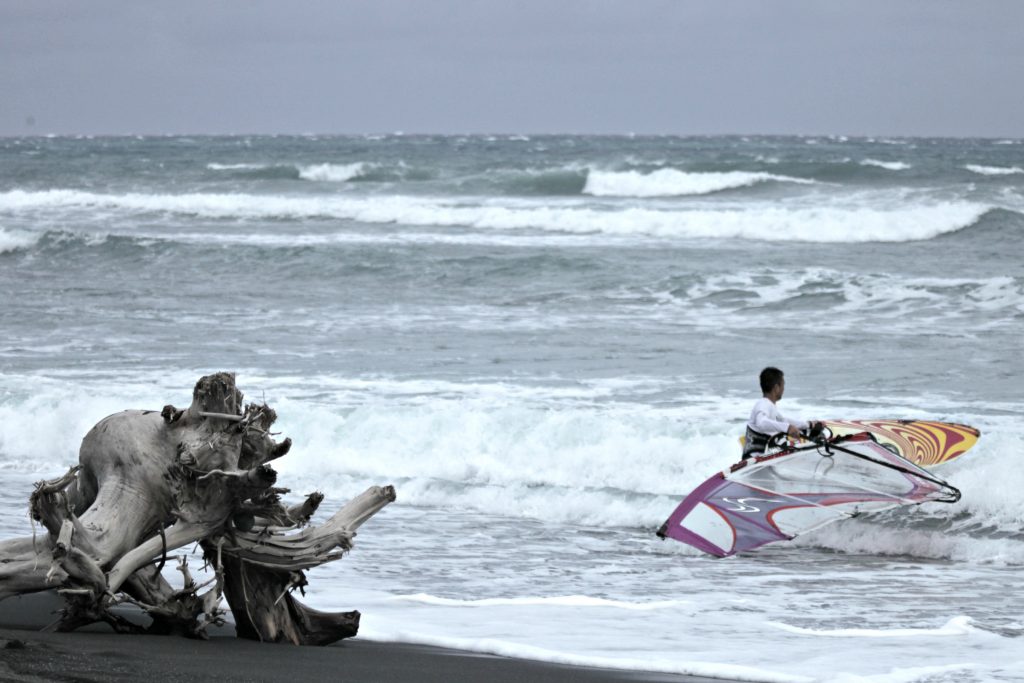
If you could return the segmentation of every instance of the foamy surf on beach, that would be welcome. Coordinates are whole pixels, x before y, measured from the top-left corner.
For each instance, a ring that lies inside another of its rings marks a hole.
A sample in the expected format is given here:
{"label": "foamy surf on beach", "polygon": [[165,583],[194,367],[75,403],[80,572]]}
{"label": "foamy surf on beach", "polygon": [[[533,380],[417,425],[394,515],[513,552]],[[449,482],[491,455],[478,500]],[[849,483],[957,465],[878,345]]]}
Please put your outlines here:
{"label": "foamy surf on beach", "polygon": [[[322,490],[324,516],[368,485],[394,483],[399,499],[362,527],[351,555],[311,573],[308,603],[320,609],[360,609],[363,639],[426,644],[579,665],[762,681],[1011,681],[1024,679],[1022,601],[1013,588],[1024,561],[1019,453],[1024,444],[1017,354],[1024,309],[1024,188],[1016,144],[999,141],[546,136],[356,136],[308,138],[11,138],[0,140],[0,286],[6,294],[0,347],[0,530],[7,537],[31,534],[25,503],[35,481],[64,473],[86,432],[102,417],[124,409],[185,405],[199,375],[233,369],[247,398],[272,404],[294,449],[279,467],[293,497]],[[734,462],[761,368],[769,363],[787,370],[786,411],[814,418],[924,418],[972,424],[983,432],[977,447],[939,472],[964,493],[957,506],[931,504],[835,524],[789,542],[719,562],[654,536],[654,530],[693,487]]]}

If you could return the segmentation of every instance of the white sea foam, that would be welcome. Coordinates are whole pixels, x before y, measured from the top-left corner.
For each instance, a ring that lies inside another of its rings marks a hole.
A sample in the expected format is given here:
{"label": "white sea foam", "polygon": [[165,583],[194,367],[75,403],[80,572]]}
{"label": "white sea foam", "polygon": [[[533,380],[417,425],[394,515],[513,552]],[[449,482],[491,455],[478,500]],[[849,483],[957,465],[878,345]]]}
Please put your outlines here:
{"label": "white sea foam", "polygon": [[[995,678],[989,676],[1003,668],[998,664],[993,667],[986,667],[973,663],[961,663],[937,666],[896,667],[885,673],[869,675],[861,675],[846,673],[830,676],[822,679],[823,683],[912,683],[930,681],[979,681],[1008,680],[1001,677]],[[983,678],[976,678],[971,675],[977,671]]]}
{"label": "white sea foam", "polygon": [[330,182],[344,182],[362,176],[367,169],[367,164],[360,162],[346,164],[337,164],[325,163],[298,167],[300,178],[313,181]]}
{"label": "white sea foam", "polygon": [[531,234],[512,234],[500,232],[485,233],[475,232],[358,232],[307,233],[218,232],[161,233],[146,237],[151,240],[199,244],[240,245],[264,247],[309,247],[354,244],[430,245],[434,244],[499,246],[512,248],[564,246],[612,246],[630,244],[629,238],[617,235]]}
{"label": "white sea foam", "polygon": [[610,211],[569,204],[552,206],[524,201],[478,204],[409,197],[366,199],[342,197],[302,197],[237,194],[186,194],[178,195],[130,194],[116,195],[67,190],[32,192],[16,190],[0,194],[0,212],[28,212],[66,210],[109,210],[142,213],[175,213],[215,219],[347,219],[366,223],[464,227],[512,231],[530,229],[565,233],[598,234],[673,239],[740,239],[842,243],[879,241],[894,242],[925,240],[972,225],[994,206],[972,202],[940,202],[893,209],[835,206],[812,208],[788,208],[761,204],[750,209],[663,209],[628,207]]}
{"label": "white sea foam", "polygon": [[974,173],[987,176],[1000,176],[1007,175],[1024,174],[1024,168],[1016,166],[1010,167],[1002,167],[969,164],[964,166],[964,168]]}
{"label": "white sea foam", "polygon": [[891,162],[889,161],[883,161],[869,158],[861,161],[860,164],[866,166],[871,166],[893,171],[907,170],[913,166],[909,163],[898,161]]}
{"label": "white sea foam", "polygon": [[[479,510],[510,517],[593,526],[655,528],[687,492],[734,461],[746,400],[692,396],[676,407],[659,408],[606,399],[649,390],[641,377],[628,384],[551,387],[386,380],[317,380],[317,400],[299,398],[306,390],[298,379],[249,377],[248,384],[267,392],[280,417],[277,427],[295,440],[296,448],[280,464],[282,475],[296,490],[321,489],[336,497],[383,480],[400,481],[403,503],[433,507]],[[911,510],[888,525],[856,520],[824,528],[799,539],[798,544],[882,555],[900,554],[1002,564],[1024,564],[1024,543],[990,535],[997,531],[1017,532],[1024,515],[1024,471],[1012,464],[1024,445],[1024,433],[1012,418],[964,418],[982,428],[984,437],[969,455],[943,468],[943,475],[965,492],[958,506],[933,505]],[[0,467],[22,467],[26,464],[51,471],[73,462],[82,436],[102,417],[128,407],[157,409],[175,395],[171,389],[144,384],[123,384],[116,393],[96,398],[96,389],[82,380],[6,377],[0,404]],[[167,385],[188,386],[195,378],[182,374],[162,380]],[[794,405],[796,414],[823,414],[836,409]]]}
{"label": "white sea foam", "polygon": [[[280,467],[299,484],[339,493],[384,477],[401,479],[404,502],[432,506],[454,505],[508,515],[597,525],[656,526],[683,494],[732,461],[738,429],[726,417],[743,411],[726,400],[659,411],[625,406],[553,408],[546,402],[566,400],[556,392],[538,403],[501,387],[470,389],[478,398],[444,398],[432,386],[376,387],[368,381],[361,392],[332,398],[357,407],[336,408],[281,399],[274,402],[281,415],[280,428],[302,445]],[[82,395],[54,385],[52,393],[43,391],[24,401],[0,403],[0,451],[53,464],[56,453],[66,461],[89,426],[105,414],[126,406],[153,407],[133,400],[105,400],[93,413],[81,413]],[[891,530],[867,524],[861,534],[855,522],[836,532],[833,526],[804,539],[802,543],[873,552],[914,553],[918,556],[1020,562],[1024,557],[1001,542],[925,531]],[[973,466],[949,475],[966,493],[958,509],[972,512],[969,523],[995,528],[1010,527],[1024,514],[1024,507],[1013,493],[1020,484],[1004,471],[1004,461],[1021,447],[1021,437],[997,431],[976,447]],[[990,476],[997,474],[1006,487],[993,493]],[[63,435],[59,442],[38,439],[43,433]],[[701,434],[679,425],[702,424]],[[405,399],[384,401],[386,395]]]}
{"label": "white sea foam", "polygon": [[[284,164],[284,166],[291,166],[297,171],[300,178],[306,180],[322,182],[345,182],[361,176],[371,167],[363,161],[346,164],[323,163],[317,164]],[[206,166],[209,170],[222,171],[256,171],[274,168],[278,164],[264,163],[210,163]]]}
{"label": "white sea foam", "polygon": [[[957,520],[951,528],[970,534],[972,523],[978,523],[1005,534],[1020,534],[1024,523],[1024,500],[1019,495],[1014,497],[1013,492],[1024,491],[1024,468],[1015,467],[1016,458],[1024,449],[1024,431],[1020,427],[1020,417],[1005,418],[988,418],[979,425],[984,434],[974,450],[943,468],[944,474],[964,492],[959,508],[969,513],[969,519]],[[978,554],[1013,563],[1024,561],[1024,549],[1017,544],[1003,544],[1000,554],[995,554],[998,549]],[[958,558],[967,554],[959,548],[953,555]]]}
{"label": "white sea foam", "polygon": [[[0,419],[9,422],[8,426],[0,429],[0,467],[14,467],[52,473],[55,468],[65,467],[77,461],[79,446],[84,435],[102,418],[129,407],[154,408],[161,402],[159,386],[170,390],[170,385],[158,383],[149,388],[142,384],[125,383],[112,392],[99,392],[87,382],[56,380],[28,376],[22,377],[2,376],[4,393],[0,395]],[[176,378],[181,386],[189,386],[195,379],[191,373],[170,373],[164,379]]]}
{"label": "white sea foam", "polygon": [[[827,597],[832,623],[864,623],[854,615],[837,619],[837,610],[848,610],[846,592],[819,585],[850,577],[844,572],[831,577],[820,565],[805,575],[787,574],[788,582],[769,564],[755,568],[763,584],[745,585],[745,568],[727,563],[685,568],[685,563],[668,563],[646,577],[640,585],[656,593],[649,576],[657,576],[665,590],[692,590],[699,597],[683,609],[624,611],[544,603],[498,599],[489,608],[483,599],[471,601],[475,608],[467,611],[460,600],[417,603],[414,607],[392,597],[375,600],[370,594],[358,598],[361,604],[369,603],[360,636],[371,640],[409,642],[574,665],[720,677],[731,680],[914,681],[941,671],[978,672],[975,681],[1003,678],[997,674],[1015,670],[1012,639],[990,634],[970,626],[968,617],[947,618],[946,626],[887,627],[888,616],[869,615],[867,622],[878,626],[822,629],[766,627],[766,623],[783,623],[778,619],[761,619],[763,614],[815,613],[814,601]],[[875,587],[888,580],[911,581],[915,572],[884,572],[856,578]],[[929,667],[895,668],[891,664],[917,660],[928,653]],[[311,597],[328,598],[326,607],[339,610],[349,605],[333,602],[325,591]],[[802,581],[811,579],[810,595],[802,599]],[[637,556],[618,569],[651,561]],[[596,580],[582,573],[574,581]],[[478,577],[481,585],[490,585],[490,577]],[[868,606],[871,598],[862,598],[857,604]],[[645,573],[638,565],[627,572]],[[748,644],[736,651],[737,639]],[[738,597],[749,591],[756,593],[749,598]]]}
{"label": "white sea foam", "polygon": [[[279,413],[278,429],[295,440],[291,453],[276,464],[281,482],[297,492],[321,489],[329,500],[321,515],[370,483],[395,483],[400,500],[362,528],[351,557],[311,572],[308,601],[319,609],[361,609],[361,639],[418,643],[567,664],[763,681],[914,681],[962,670],[964,681],[1013,680],[1021,674],[1018,639],[991,631],[1005,622],[974,597],[988,594],[1012,575],[992,558],[1021,543],[1008,537],[980,539],[978,530],[886,528],[910,517],[954,523],[964,512],[980,528],[1019,524],[1021,481],[1011,471],[1022,446],[1019,403],[985,407],[1011,416],[953,416],[980,425],[985,436],[970,454],[940,470],[965,491],[961,505],[908,510],[900,519],[874,522],[869,518],[833,525],[834,537],[810,543],[847,551],[823,554],[798,543],[720,562],[706,559],[684,545],[658,541],[651,533],[689,488],[733,461],[748,399],[688,393],[677,407],[659,408],[625,400],[663,386],[664,378],[609,378],[575,385],[531,386],[510,381],[459,382],[429,379],[262,376],[244,372],[239,384],[252,396],[263,396]],[[80,438],[98,418],[124,408],[187,404],[192,372],[163,374],[156,384],[121,373],[118,384],[90,369],[49,376],[4,374],[0,399],[0,469],[27,494],[33,479],[58,473],[72,461]],[[953,563],[914,560],[923,532],[962,552]],[[5,508],[4,533],[26,533],[23,496]],[[954,585],[962,605],[980,605],[977,613],[936,600]],[[787,402],[794,413],[820,415],[839,408]],[[870,548],[866,563],[857,559],[860,543]],[[928,661],[929,667],[893,668],[913,661]],[[920,404],[943,404],[922,396]]]}
{"label": "white sea foam", "polygon": [[967,616],[957,616],[950,620],[942,626],[935,628],[906,628],[884,629],[847,628],[837,629],[817,629],[805,628],[779,622],[767,622],[772,626],[791,633],[824,637],[865,638],[897,638],[920,637],[949,636],[962,636],[978,631],[971,625],[972,619]]}
{"label": "white sea foam", "polygon": [[649,173],[642,173],[635,171],[616,172],[591,170],[588,174],[583,193],[597,196],[650,197],[669,196],[702,195],[771,181],[810,184],[815,181],[805,179],[759,172],[732,171],[726,172],[686,172],[669,168],[662,168]]}
{"label": "white sea foam", "polygon": [[273,167],[268,164],[246,163],[223,164],[221,163],[208,163],[206,167],[210,170],[220,171],[225,170],[260,170]]}
{"label": "white sea foam", "polygon": [[[705,609],[693,614],[674,612],[625,613],[602,619],[603,610],[581,610],[544,605],[474,610],[471,614],[449,605],[425,605],[414,610],[396,608],[393,601],[378,603],[367,609],[359,637],[375,641],[413,643],[579,666],[704,676],[733,680],[897,683],[930,679],[937,674],[957,672],[967,681],[1010,680],[1021,665],[1012,658],[1013,642],[973,630],[951,640],[944,629],[904,629],[905,634],[892,633],[893,644],[852,634],[842,640],[842,647],[832,647],[815,633],[765,628],[763,621],[756,620],[743,601],[724,597],[712,588],[717,580],[735,584],[728,571],[705,579],[698,570],[689,575],[687,586],[700,589]],[[766,585],[756,602],[785,599]],[[927,667],[892,667],[892,663],[919,660],[927,656]],[[747,643],[737,651],[736,641]],[[778,575],[765,577],[778,583]],[[740,611],[728,610],[730,603]],[[370,595],[358,599],[372,601]]]}
{"label": "white sea foam", "polygon": [[665,609],[691,605],[692,601],[680,600],[673,600],[642,602],[634,602],[608,599],[579,595],[540,597],[491,598],[467,600],[444,598],[427,594],[395,595],[391,600],[455,607],[534,606],[557,606],[564,607],[624,609],[634,611],[645,611]]}
{"label": "white sea foam", "polygon": [[[985,278],[958,278],[914,277],[882,273],[848,273],[831,269],[811,268],[798,271],[762,269],[711,276],[688,287],[682,292],[675,290],[660,293],[663,301],[698,311],[713,324],[721,324],[738,310],[744,315],[763,306],[774,307],[807,296],[832,296],[829,310],[835,313],[857,315],[856,324],[862,324],[868,315],[888,321],[893,331],[919,329],[920,317],[941,318],[951,321],[969,319],[979,325],[979,312],[991,313],[991,326],[1012,326],[1015,314],[1024,312],[1024,281],[1008,276]],[[831,329],[844,329],[850,320],[837,316],[819,325]],[[798,307],[790,311],[772,309],[774,316],[804,316],[804,310]],[[715,297],[723,292],[734,292],[743,295],[724,300]],[[967,328],[962,333],[971,334],[974,330]]]}
{"label": "white sea foam", "polygon": [[0,254],[30,247],[37,243],[41,236],[41,233],[34,233],[20,230],[8,229],[0,227]]}

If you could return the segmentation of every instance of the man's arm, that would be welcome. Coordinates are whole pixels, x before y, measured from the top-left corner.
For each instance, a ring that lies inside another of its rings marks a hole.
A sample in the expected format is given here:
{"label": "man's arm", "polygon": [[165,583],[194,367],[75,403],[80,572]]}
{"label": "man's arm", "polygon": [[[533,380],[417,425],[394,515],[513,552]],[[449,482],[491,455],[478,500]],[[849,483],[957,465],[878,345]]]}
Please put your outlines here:
{"label": "man's arm", "polygon": [[797,430],[804,431],[808,430],[810,428],[810,424],[808,421],[783,417],[783,419],[791,426],[795,427]]}
{"label": "man's arm", "polygon": [[806,421],[795,419],[786,418],[776,411],[774,417],[766,410],[757,409],[752,420],[752,426],[754,430],[763,434],[772,435],[779,433],[786,433],[794,437],[799,436],[799,432],[809,429],[810,424]]}
{"label": "man's arm", "polygon": [[788,433],[790,429],[790,424],[786,421],[774,420],[767,410],[759,409],[754,414],[750,424],[754,430],[762,434],[773,435],[781,432]]}

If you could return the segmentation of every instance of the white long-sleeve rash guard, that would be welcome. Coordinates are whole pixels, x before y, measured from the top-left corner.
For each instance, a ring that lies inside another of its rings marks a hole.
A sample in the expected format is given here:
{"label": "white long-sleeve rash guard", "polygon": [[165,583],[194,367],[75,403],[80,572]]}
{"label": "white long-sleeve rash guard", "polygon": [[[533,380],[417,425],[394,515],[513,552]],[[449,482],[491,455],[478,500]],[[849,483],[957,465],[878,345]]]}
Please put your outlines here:
{"label": "white long-sleeve rash guard", "polygon": [[784,417],[779,411],[775,403],[766,397],[762,397],[755,403],[747,425],[756,432],[769,436],[782,432],[787,432],[791,424],[801,430],[807,430],[810,424],[806,421]]}

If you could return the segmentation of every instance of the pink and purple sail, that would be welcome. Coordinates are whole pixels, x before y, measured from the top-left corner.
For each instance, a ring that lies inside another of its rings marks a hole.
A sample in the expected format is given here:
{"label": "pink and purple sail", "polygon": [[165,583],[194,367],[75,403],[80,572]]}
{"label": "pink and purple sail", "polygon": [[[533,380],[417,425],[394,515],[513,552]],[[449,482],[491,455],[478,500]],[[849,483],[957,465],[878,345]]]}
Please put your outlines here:
{"label": "pink and purple sail", "polygon": [[672,538],[715,556],[723,557],[754,549],[771,542],[787,540],[837,520],[905,505],[914,505],[926,502],[955,502],[961,495],[956,489],[884,447],[868,434],[860,433],[809,446],[798,447],[736,463],[729,471],[717,473],[694,490],[676,509],[658,532],[658,536]]}

